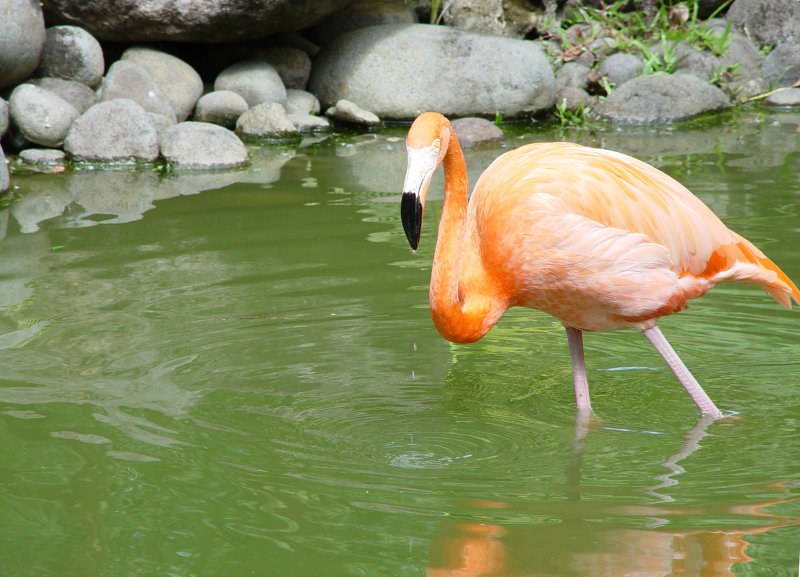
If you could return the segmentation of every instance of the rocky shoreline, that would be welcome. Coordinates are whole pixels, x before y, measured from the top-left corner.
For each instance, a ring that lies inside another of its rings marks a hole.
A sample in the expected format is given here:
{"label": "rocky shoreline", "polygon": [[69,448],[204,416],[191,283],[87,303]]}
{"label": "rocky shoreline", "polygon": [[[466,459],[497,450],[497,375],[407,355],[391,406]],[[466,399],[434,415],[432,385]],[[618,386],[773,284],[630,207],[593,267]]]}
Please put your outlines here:
{"label": "rocky shoreline", "polygon": [[[581,121],[585,115],[616,124],[653,124],[673,122],[759,97],[780,106],[800,104],[800,26],[800,4],[793,0],[735,0],[722,16],[701,21],[677,12],[675,23],[690,32],[701,32],[710,49],[680,39],[631,50],[632,40],[624,38],[610,21],[588,19],[532,40],[493,34],[484,21],[450,19],[461,27],[420,24],[417,12],[400,2],[316,2],[317,12],[300,20],[291,14],[265,38],[258,37],[268,27],[247,27],[229,13],[224,17],[240,23],[226,34],[221,23],[213,37],[249,36],[240,43],[219,45],[163,42],[172,38],[195,42],[214,15],[196,25],[200,31],[163,30],[164,20],[149,28],[123,19],[115,31],[101,12],[103,3],[58,0],[42,11],[40,4],[17,0],[0,0],[0,19],[15,24],[0,30],[0,191],[9,189],[10,177],[3,149],[16,167],[59,171],[71,165],[165,163],[175,169],[215,169],[240,167],[248,162],[247,143],[297,143],[305,133],[324,133],[341,125],[370,130],[386,121],[407,121],[426,110],[436,110],[452,117],[521,118],[555,114],[563,121]],[[470,143],[481,143],[481,121],[470,122]],[[483,120],[488,140],[503,136],[491,122]]]}

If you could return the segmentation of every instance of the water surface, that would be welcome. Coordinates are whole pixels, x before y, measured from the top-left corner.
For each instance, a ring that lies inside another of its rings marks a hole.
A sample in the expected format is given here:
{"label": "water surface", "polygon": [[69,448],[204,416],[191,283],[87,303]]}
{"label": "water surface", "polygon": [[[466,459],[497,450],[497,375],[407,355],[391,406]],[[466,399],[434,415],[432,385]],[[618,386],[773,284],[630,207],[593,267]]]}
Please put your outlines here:
{"label": "water surface", "polygon": [[[411,254],[399,222],[399,190],[405,170],[403,128],[362,136],[342,134],[295,150],[255,148],[249,169],[212,174],[123,171],[17,175],[13,200],[3,212],[0,262],[0,573],[17,576],[273,576],[383,576],[796,575],[800,550],[800,313],[785,311],[755,287],[731,284],[718,287],[684,312],[659,322],[663,331],[717,404],[734,418],[708,424],[642,336],[633,332],[586,335],[587,361],[596,421],[585,435],[576,429],[567,342],[560,324],[542,313],[513,309],[480,343],[454,346],[438,337],[427,310],[427,287],[441,197],[441,177],[428,209],[419,253]],[[720,125],[667,130],[641,129],[563,132],[537,127],[507,127],[510,139],[500,146],[466,151],[471,181],[503,150],[534,140],[570,139],[627,152],[656,165],[685,183],[731,227],[757,244],[791,276],[800,280],[800,113],[756,109]]]}

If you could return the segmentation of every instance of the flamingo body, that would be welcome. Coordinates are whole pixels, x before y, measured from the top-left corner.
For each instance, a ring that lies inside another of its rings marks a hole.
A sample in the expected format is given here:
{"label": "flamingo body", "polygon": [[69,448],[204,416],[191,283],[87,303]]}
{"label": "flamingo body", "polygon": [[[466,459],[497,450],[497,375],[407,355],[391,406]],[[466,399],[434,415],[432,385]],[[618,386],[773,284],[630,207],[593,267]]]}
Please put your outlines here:
{"label": "flamingo body", "polygon": [[[562,321],[568,332],[579,408],[589,409],[586,381],[580,332],[637,328],[648,336],[681,381],[675,362],[694,380],[666,342],[654,324],[657,318],[679,311],[721,281],[743,281],[758,284],[785,308],[791,308],[791,299],[800,304],[800,292],[788,277],[754,245],[726,227],[701,201],[675,180],[646,163],[619,153],[568,143],[540,143],[523,146],[499,156],[479,178],[469,199],[465,165],[462,151],[447,119],[436,113],[424,113],[412,124],[407,140],[409,159],[402,205],[404,227],[414,249],[418,242],[424,205],[432,172],[442,163],[445,171],[445,197],[431,278],[430,297],[433,322],[443,337],[455,342],[472,342],[482,337],[511,305],[539,309]],[[705,413],[721,414],[697,384],[682,382],[686,388],[696,387],[704,399],[693,398]]]}

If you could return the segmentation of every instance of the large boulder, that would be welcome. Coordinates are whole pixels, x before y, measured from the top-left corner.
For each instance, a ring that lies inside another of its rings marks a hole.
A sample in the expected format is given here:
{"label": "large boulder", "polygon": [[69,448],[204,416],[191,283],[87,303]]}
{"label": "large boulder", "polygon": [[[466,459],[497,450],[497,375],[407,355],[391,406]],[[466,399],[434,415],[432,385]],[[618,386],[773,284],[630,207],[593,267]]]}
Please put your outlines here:
{"label": "large boulder", "polygon": [[[77,24],[84,27],[100,40],[119,42],[169,41],[211,42],[238,41],[265,37],[278,32],[302,30],[320,21],[328,15],[349,4],[353,0],[184,0],[180,2],[173,0],[150,0],[146,2],[110,2],[106,0],[49,0],[44,3],[45,18],[49,24]],[[39,4],[26,0],[20,0],[11,4]]]}
{"label": "large boulder", "polygon": [[45,41],[45,24],[40,3],[27,0],[3,0],[0,4],[0,89],[14,86],[31,75],[38,65]]}
{"label": "large boulder", "polygon": [[149,114],[137,103],[129,99],[118,99],[97,104],[82,115],[72,124],[64,143],[64,150],[75,160],[89,162],[134,161],[152,162],[158,157],[159,149],[157,133]]}
{"label": "large boulder", "polygon": [[199,74],[187,63],[171,54],[150,48],[137,46],[127,49],[121,59],[134,62],[146,70],[148,74],[166,97],[174,111],[177,121],[180,122],[189,117],[197,101],[203,93],[203,82]]}
{"label": "large boulder", "polygon": [[219,125],[201,122],[182,122],[164,130],[160,137],[161,155],[172,165],[179,168],[201,169],[228,168],[242,166],[248,162],[248,154],[244,145],[233,132]]}
{"label": "large boulder", "polygon": [[341,99],[347,99],[383,118],[396,119],[411,119],[423,112],[433,110],[452,116],[495,115],[499,113],[506,117],[524,116],[550,107],[554,100],[554,76],[547,59],[537,44],[527,41],[470,33],[439,26],[414,24],[374,26],[349,32],[323,49],[315,60],[308,89],[317,95],[325,109]]}
{"label": "large boulder", "polygon": [[599,107],[599,112],[605,117],[613,122],[624,124],[643,124],[666,123],[685,119],[702,113],[729,107],[731,103],[720,89],[705,81],[690,74],[655,74],[636,77],[621,85],[608,96]]}
{"label": "large boulder", "polygon": [[39,65],[36,74],[42,77],[55,77],[78,82],[90,87],[96,86],[102,78],[104,70],[104,56],[99,42],[87,31],[77,26],[56,26],[46,29],[46,40]]}
{"label": "large boulder", "polygon": [[745,34],[761,47],[777,45],[786,42],[793,44],[800,44],[800,4],[795,0],[735,0],[728,10],[726,17],[731,23],[734,29]]}

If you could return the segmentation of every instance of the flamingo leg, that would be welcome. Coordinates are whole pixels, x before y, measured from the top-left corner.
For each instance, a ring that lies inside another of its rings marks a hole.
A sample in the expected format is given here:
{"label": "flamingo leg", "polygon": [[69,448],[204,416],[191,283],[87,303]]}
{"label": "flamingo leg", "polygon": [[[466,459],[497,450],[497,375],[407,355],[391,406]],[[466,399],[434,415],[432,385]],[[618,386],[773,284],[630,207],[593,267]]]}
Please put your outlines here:
{"label": "flamingo leg", "polygon": [[579,414],[587,415],[591,412],[591,408],[585,364],[582,337],[582,331],[573,327],[565,326],[569,346],[572,365],[573,377],[577,408]]}
{"label": "flamingo leg", "polygon": [[657,326],[655,325],[641,331],[642,333],[660,354],[676,377],[702,412],[714,418],[721,418],[722,414],[672,348]]}

